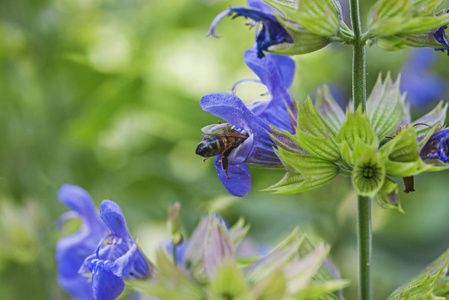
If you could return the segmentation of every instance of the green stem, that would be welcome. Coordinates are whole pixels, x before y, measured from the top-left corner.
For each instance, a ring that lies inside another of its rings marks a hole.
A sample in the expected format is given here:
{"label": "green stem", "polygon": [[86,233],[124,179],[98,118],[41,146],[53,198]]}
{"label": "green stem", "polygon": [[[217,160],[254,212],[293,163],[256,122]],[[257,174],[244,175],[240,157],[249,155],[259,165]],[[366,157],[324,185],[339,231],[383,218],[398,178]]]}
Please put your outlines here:
{"label": "green stem", "polygon": [[372,299],[371,270],[371,255],[372,245],[371,222],[371,201],[369,197],[365,197],[358,195],[358,213],[357,217],[358,229],[358,244],[359,266],[359,299],[364,300],[368,300]]}
{"label": "green stem", "polygon": [[[358,212],[357,216],[358,230],[358,236],[359,274],[359,300],[372,300],[371,267],[372,234],[371,233],[371,201],[369,197],[365,197],[358,195]],[[361,105],[362,111],[366,111],[366,77],[365,54],[365,42],[362,33],[360,19],[359,4],[358,0],[350,0],[351,19],[352,27],[354,34],[353,49],[352,91],[355,111]]]}

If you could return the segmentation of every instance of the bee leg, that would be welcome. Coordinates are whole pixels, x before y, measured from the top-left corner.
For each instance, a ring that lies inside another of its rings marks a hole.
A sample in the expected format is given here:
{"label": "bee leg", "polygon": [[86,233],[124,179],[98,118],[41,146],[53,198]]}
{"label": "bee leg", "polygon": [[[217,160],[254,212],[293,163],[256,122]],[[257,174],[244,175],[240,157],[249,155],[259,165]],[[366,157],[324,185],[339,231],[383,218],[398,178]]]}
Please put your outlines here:
{"label": "bee leg", "polygon": [[221,159],[222,167],[222,168],[225,172],[227,179],[230,180],[230,178],[228,174],[228,161],[227,157],[223,156],[222,161]]}
{"label": "bee leg", "polygon": [[222,155],[222,167],[226,174],[227,179],[229,180],[230,178],[228,174],[228,166],[229,166],[227,157],[229,156],[231,152],[236,146],[231,146],[224,151]]}
{"label": "bee leg", "polygon": [[207,157],[202,160],[204,162],[210,157]]}

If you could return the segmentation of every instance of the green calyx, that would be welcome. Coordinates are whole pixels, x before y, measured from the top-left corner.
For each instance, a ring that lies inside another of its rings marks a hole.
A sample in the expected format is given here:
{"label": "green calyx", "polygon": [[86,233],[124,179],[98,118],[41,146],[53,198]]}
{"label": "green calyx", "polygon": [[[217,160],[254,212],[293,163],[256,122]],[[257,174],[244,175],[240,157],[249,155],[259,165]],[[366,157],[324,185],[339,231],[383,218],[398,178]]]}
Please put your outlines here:
{"label": "green calyx", "polygon": [[365,114],[360,108],[353,112],[348,109],[345,113],[332,97],[327,87],[323,87],[318,91],[316,105],[309,98],[291,112],[292,118],[297,121],[293,133],[272,129],[272,137],[278,147],[276,153],[287,170],[286,175],[276,184],[266,189],[278,193],[296,193],[318,187],[328,182],[339,174],[350,176],[354,187],[360,195],[375,198],[382,207],[402,210],[398,198],[399,186],[390,178],[395,177],[404,178],[406,193],[414,191],[413,176],[426,171],[437,171],[449,169],[449,165],[426,163],[420,158],[420,151],[433,134],[439,130],[444,122],[447,106],[440,103],[430,112],[413,123],[410,119],[409,106],[405,104],[405,95],[399,90],[399,78],[394,82],[388,73],[383,81],[380,75],[367,101],[367,110]]}
{"label": "green calyx", "polygon": [[320,49],[328,45],[331,41],[346,42],[350,42],[353,38],[352,32],[344,23],[341,17],[341,8],[339,3],[334,0],[303,0],[299,1],[291,0],[284,1],[276,0],[263,0],[269,5],[278,11],[281,15],[276,15],[277,19],[289,33],[293,40],[293,43],[287,43],[275,45],[270,47],[269,51],[275,53],[287,55],[293,55],[310,53]]}
{"label": "green calyx", "polygon": [[374,6],[371,11],[369,21],[369,28],[368,37],[376,37],[378,45],[386,50],[397,50],[407,46],[416,47],[426,47],[441,48],[444,46],[435,41],[433,34],[437,28],[449,24],[449,15],[444,12],[435,12],[436,8],[440,4],[441,0],[420,0],[416,1],[408,0],[399,0],[395,1],[385,0],[379,0]]}
{"label": "green calyx", "polygon": [[359,195],[372,197],[376,195],[378,191],[382,188],[385,178],[385,167],[381,157],[378,153],[374,151],[370,151],[365,153],[357,162],[354,167],[352,174],[352,182]]}

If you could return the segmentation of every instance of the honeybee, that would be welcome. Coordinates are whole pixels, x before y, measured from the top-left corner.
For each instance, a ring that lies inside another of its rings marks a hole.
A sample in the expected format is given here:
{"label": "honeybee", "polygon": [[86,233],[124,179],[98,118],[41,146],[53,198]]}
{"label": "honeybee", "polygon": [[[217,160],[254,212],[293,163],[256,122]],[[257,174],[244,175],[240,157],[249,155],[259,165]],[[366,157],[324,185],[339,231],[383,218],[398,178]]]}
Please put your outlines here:
{"label": "honeybee", "polygon": [[205,127],[201,129],[205,135],[204,139],[197,146],[195,153],[200,156],[204,157],[203,161],[210,157],[213,157],[218,155],[222,155],[221,164],[228,180],[230,179],[228,173],[228,157],[232,151],[245,141],[248,137],[248,133],[244,130],[228,124],[213,124]]}

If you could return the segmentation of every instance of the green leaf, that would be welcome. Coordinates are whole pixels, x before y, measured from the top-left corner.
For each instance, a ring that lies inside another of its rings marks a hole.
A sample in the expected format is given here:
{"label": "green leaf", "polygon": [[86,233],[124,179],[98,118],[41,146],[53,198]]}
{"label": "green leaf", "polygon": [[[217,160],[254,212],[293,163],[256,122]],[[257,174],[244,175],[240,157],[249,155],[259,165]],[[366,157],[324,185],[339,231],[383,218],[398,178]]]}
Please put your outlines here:
{"label": "green leaf", "polygon": [[365,144],[377,147],[380,144],[370,124],[366,114],[362,114],[361,109],[359,109],[354,113],[347,112],[345,122],[339,132],[336,139],[337,143],[341,143],[345,141],[350,145],[354,145],[357,138]]}
{"label": "green leaf", "polygon": [[412,279],[407,283],[400,287],[391,294],[388,298],[388,300],[397,300],[420,299],[446,299],[443,297],[438,297],[433,294],[433,289],[439,285],[444,282],[444,277],[447,271],[449,263],[449,250],[448,250],[440,256],[440,257],[424,270]]}
{"label": "green leaf", "polygon": [[319,158],[326,160],[332,161],[336,161],[340,159],[340,155],[339,150],[334,138],[325,136],[321,137],[316,137],[305,133],[300,130],[297,130],[296,135],[291,137],[296,143],[308,153],[313,156]]}
{"label": "green leaf", "polygon": [[239,299],[243,300],[247,299],[246,295],[246,288],[245,279],[241,273],[235,261],[231,260],[224,260],[221,264],[210,284],[209,288],[212,294],[219,299]]}
{"label": "green leaf", "polygon": [[354,167],[352,178],[352,182],[354,187],[359,195],[373,197],[380,190],[384,183],[385,179],[385,168],[384,163],[380,154],[374,151],[371,151],[366,153],[359,159]]}
{"label": "green leaf", "polygon": [[392,35],[394,36],[381,36],[376,39],[377,45],[381,48],[387,51],[392,51],[399,50],[405,48],[408,43],[412,43],[412,41],[408,41],[406,37],[410,37],[412,36],[407,36],[403,37],[396,36]]}
{"label": "green leaf", "polygon": [[[429,132],[435,130],[431,127],[439,126],[443,126],[445,121],[447,108],[448,108],[448,104],[446,102],[443,107],[443,102],[441,101],[434,109],[422,117],[410,124],[415,126],[416,131],[416,134],[418,141],[421,141]],[[423,125],[416,126],[418,124],[425,124]]]}
{"label": "green leaf", "polygon": [[366,115],[361,113],[361,109],[359,109],[354,113],[347,112],[345,122],[341,128],[337,135],[336,141],[340,149],[341,157],[352,165],[367,151],[371,149],[377,149],[379,145],[378,139],[372,128]]}
{"label": "green leaf", "polygon": [[386,178],[383,185],[376,195],[376,197],[375,197],[377,201],[380,206],[386,209],[396,209],[400,211],[400,212],[404,212],[403,211],[401,207],[398,195],[398,185],[392,180],[388,178]]}
{"label": "green leaf", "polygon": [[270,52],[283,55],[296,55],[310,53],[320,49],[324,47],[330,43],[330,38],[321,36],[311,33],[298,24],[278,16],[276,16],[277,20],[284,26],[293,40],[293,43],[284,43],[271,46],[269,49]]}
{"label": "green leaf", "polygon": [[317,94],[316,105],[316,109],[330,129],[335,137],[343,124],[345,119],[345,114],[344,112],[336,101],[332,96],[330,92],[328,87],[325,85],[318,89]]}
{"label": "green leaf", "polygon": [[437,16],[415,17],[405,22],[399,26],[396,33],[405,34],[416,34],[431,30],[443,26],[447,25],[449,22],[449,14],[444,14],[446,15]]}
{"label": "green leaf", "polygon": [[443,1],[441,0],[415,0],[412,5],[412,14],[415,16],[428,16],[426,15],[433,16],[434,12],[439,4]]}
{"label": "green leaf", "polygon": [[394,84],[388,72],[383,83],[381,79],[381,75],[379,75],[377,82],[372,91],[367,101],[367,113],[369,121],[377,136],[381,140],[387,136],[393,134],[395,130],[398,126],[402,118],[404,110],[404,106],[405,94],[401,94],[399,87],[400,78],[398,78]]}
{"label": "green leaf", "polygon": [[[394,177],[408,177],[416,175],[426,171],[431,171],[433,170],[438,171],[444,169],[435,169],[431,164],[426,164],[420,159],[413,162],[399,162],[388,160],[385,162],[385,166],[387,175]],[[439,167],[442,168],[444,167]]]}
{"label": "green leaf", "polygon": [[265,190],[269,191],[273,191],[276,193],[296,193],[312,189],[322,185],[330,181],[338,174],[339,170],[337,166],[331,162],[305,154],[294,153],[288,152],[282,149],[280,149],[276,152],[279,157],[288,171],[287,173],[281,181]]}
{"label": "green leaf", "polygon": [[329,132],[332,132],[331,127],[326,123],[318,112],[313,103],[308,96],[305,103],[299,106],[298,117],[298,124],[297,128],[302,131],[318,137],[327,136],[329,135]]}
{"label": "green leaf", "polygon": [[369,26],[369,32],[373,34],[378,36],[387,35],[393,35],[397,33],[398,27],[405,22],[411,18],[411,0],[397,0],[393,1],[389,0],[379,0],[374,6],[371,11],[370,15]]}
{"label": "green leaf", "polygon": [[278,245],[266,256],[261,260],[253,264],[246,267],[242,270],[245,276],[250,284],[254,284],[258,282],[264,278],[268,276],[277,270],[281,270],[287,265],[298,255],[298,248],[301,244],[305,238],[299,236],[299,230],[295,228],[290,235],[286,238]]}
{"label": "green leaf", "polygon": [[399,131],[395,137],[394,137],[380,148],[379,152],[385,159],[398,162],[414,162],[420,159],[419,155],[418,144],[415,137],[415,131],[414,127],[410,126],[404,126],[400,127]]}

